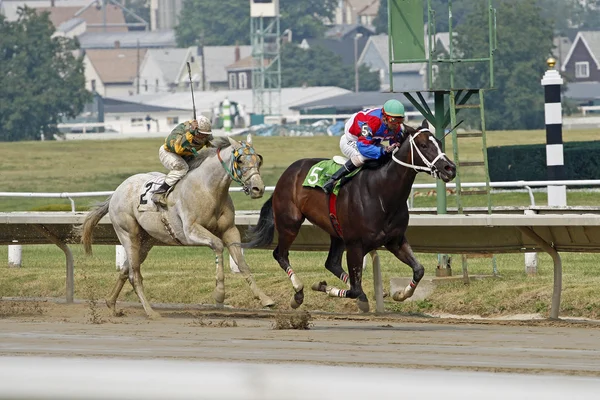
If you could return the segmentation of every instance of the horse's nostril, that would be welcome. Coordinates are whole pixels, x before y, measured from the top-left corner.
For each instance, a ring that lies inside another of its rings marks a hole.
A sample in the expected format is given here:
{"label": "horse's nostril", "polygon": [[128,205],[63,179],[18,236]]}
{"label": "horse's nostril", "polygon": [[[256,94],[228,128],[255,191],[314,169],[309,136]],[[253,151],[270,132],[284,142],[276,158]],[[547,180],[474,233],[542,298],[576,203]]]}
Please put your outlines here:
{"label": "horse's nostril", "polygon": [[455,171],[455,167],[454,167],[450,165],[447,165],[444,167],[445,171],[449,172],[453,172]]}

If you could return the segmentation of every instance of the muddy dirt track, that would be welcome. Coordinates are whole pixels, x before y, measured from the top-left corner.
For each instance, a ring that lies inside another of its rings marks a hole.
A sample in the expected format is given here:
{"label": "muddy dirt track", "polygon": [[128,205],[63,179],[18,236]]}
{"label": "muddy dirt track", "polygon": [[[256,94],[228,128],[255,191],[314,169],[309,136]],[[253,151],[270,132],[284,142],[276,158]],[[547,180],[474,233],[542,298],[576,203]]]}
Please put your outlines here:
{"label": "muddy dirt track", "polygon": [[0,321],[0,356],[106,357],[132,359],[153,359],[158,358],[188,360],[267,363],[287,363],[429,369],[448,369],[600,376],[600,324],[591,322],[541,321],[471,321],[388,315],[384,316],[360,315],[336,316],[312,313],[309,330],[273,329],[277,322],[287,322],[289,317],[272,311],[247,311],[192,309],[188,310],[157,308],[163,318],[155,321],[147,320],[140,306],[120,305],[126,315],[112,318],[102,304],[94,308],[86,303],[68,305],[49,302],[16,302],[3,300]]}

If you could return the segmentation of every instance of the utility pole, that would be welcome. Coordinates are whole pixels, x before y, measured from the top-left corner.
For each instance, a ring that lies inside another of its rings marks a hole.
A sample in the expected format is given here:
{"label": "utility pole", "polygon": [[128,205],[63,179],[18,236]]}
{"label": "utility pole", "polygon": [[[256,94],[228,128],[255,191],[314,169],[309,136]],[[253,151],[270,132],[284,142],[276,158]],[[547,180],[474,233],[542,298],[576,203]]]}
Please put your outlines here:
{"label": "utility pole", "polygon": [[137,89],[136,91],[138,95],[140,92],[140,47],[139,38],[137,41],[137,62],[136,73]]}
{"label": "utility pole", "polygon": [[200,36],[200,42],[202,58],[201,64],[202,72],[202,91],[206,91],[205,79],[206,81],[205,66],[205,59],[204,38],[204,31],[201,31]]}
{"label": "utility pole", "polygon": [[355,92],[359,92],[359,76],[358,55],[358,39],[363,36],[362,33],[357,33],[354,38],[354,55],[355,77]]}

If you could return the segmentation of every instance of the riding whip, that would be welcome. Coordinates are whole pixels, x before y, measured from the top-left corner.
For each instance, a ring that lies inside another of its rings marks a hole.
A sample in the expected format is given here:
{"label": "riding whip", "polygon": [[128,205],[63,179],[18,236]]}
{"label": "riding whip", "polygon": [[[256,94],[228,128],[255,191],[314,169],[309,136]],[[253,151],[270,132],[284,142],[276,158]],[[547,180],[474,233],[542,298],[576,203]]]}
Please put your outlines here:
{"label": "riding whip", "polygon": [[190,84],[191,93],[192,97],[193,107],[193,119],[196,120],[196,112],[194,96],[193,91],[193,85],[191,73],[190,63],[188,61],[187,63],[187,67]]}

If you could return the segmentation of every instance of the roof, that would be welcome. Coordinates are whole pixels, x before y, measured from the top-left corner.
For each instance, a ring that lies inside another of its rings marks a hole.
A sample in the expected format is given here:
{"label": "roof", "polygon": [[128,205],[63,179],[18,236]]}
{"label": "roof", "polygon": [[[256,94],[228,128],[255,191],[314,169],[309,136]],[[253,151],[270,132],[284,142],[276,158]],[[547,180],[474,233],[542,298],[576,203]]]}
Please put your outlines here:
{"label": "roof", "polygon": [[160,30],[158,31],[139,31],[117,32],[86,32],[78,37],[80,43],[81,49],[110,49],[115,47],[115,42],[119,42],[120,48],[137,48],[139,40],[139,48],[172,48],[176,47],[175,30]]}
{"label": "roof", "polygon": [[566,92],[564,96],[571,99],[585,101],[600,99],[600,82],[575,82],[571,83],[568,83]]}
{"label": "roof", "polygon": [[[252,56],[247,56],[249,57],[242,58],[236,62],[225,67],[227,71],[238,70],[245,70],[252,69],[254,65],[254,60]],[[266,67],[270,65],[271,61],[267,59],[263,59],[265,68]]]}
{"label": "roof", "polygon": [[[333,52],[341,57],[344,65],[355,65],[354,46],[354,38],[347,38],[343,40],[333,39],[307,39],[303,40],[303,44],[306,43],[308,47],[313,48],[316,46],[321,46]],[[359,57],[367,43],[368,37],[362,36],[357,41],[357,53]]]}
{"label": "roof", "polygon": [[561,70],[565,72],[565,68],[571,57],[575,48],[579,41],[583,42],[589,51],[594,60],[596,64],[596,67],[600,69],[600,31],[580,31],[575,38],[566,57],[565,58]]}
{"label": "roof", "polygon": [[[359,13],[366,9],[367,9],[375,3],[379,4],[379,0],[347,0],[347,2],[352,9],[356,12]],[[376,10],[377,12],[377,7]]]}
{"label": "roof", "polygon": [[[105,32],[104,27],[91,25],[103,24],[105,17],[108,24],[125,24],[126,22],[121,8],[113,4],[106,5],[106,17],[102,8],[94,6],[85,7],[77,6],[53,7],[36,7],[37,13],[47,12],[51,13],[49,17],[54,26],[57,27],[73,18],[80,18],[85,20],[87,25],[86,31],[91,32]],[[128,28],[124,25],[122,26],[110,26],[106,27],[106,31],[111,32],[127,32]]]}
{"label": "roof", "polygon": [[169,111],[178,110],[172,107],[165,107],[150,105],[115,99],[109,98],[104,98],[104,102],[103,104],[105,113],[134,113],[145,112],[149,113],[156,112]]}
{"label": "roof", "polygon": [[298,111],[308,111],[312,109],[333,108],[338,112],[356,112],[366,108],[381,107],[385,102],[391,98],[395,98],[402,102],[409,111],[415,108],[401,93],[387,93],[374,91],[372,92],[350,92],[326,98],[298,104],[289,108]]}
{"label": "roof", "polygon": [[[137,75],[137,61],[138,53],[137,49],[102,49],[100,50],[87,50],[86,54],[104,84],[133,82]],[[144,58],[145,49],[140,49],[139,59]]]}
{"label": "roof", "polygon": [[80,18],[72,18],[62,23],[58,26],[56,26],[56,30],[60,32],[68,32],[70,31],[79,25],[82,24],[86,23],[84,19]]}
{"label": "roof", "polygon": [[[18,0],[0,0],[0,14],[4,14],[8,22],[17,20],[18,16],[17,12],[18,8],[26,6],[31,8],[44,7],[48,7],[50,4],[50,0],[30,0],[26,1]],[[55,0],[55,7],[71,7],[78,6],[82,8],[89,4],[93,0]]]}
{"label": "roof", "polygon": [[[311,87],[285,88],[281,89],[281,102],[283,115],[289,114],[293,106],[307,102],[330,97],[350,92],[349,90],[337,87],[326,86],[328,87]],[[198,112],[209,111],[226,98],[237,103],[246,108],[247,112],[252,110],[253,98],[252,90],[247,90],[207,91],[195,93],[195,101]],[[162,107],[169,107],[173,109],[192,110],[192,102],[190,98],[190,93],[186,92],[167,93],[161,92],[162,93],[144,94],[130,96],[116,97],[113,99]]]}
{"label": "roof", "polygon": [[558,69],[562,68],[564,61],[569,53],[572,43],[570,39],[564,35],[560,37],[555,37],[553,41],[555,47],[553,51],[553,55],[557,61],[557,67]]}
{"label": "roof", "polygon": [[376,16],[378,12],[380,4],[380,0],[371,0],[371,4],[359,12],[359,15],[374,16]]}
{"label": "roof", "polygon": [[[235,61],[235,52],[236,46],[206,46],[203,49],[205,57],[204,63],[206,71],[205,70],[205,75],[207,82],[228,82],[226,66],[233,64]],[[248,45],[236,47],[239,47],[240,60],[252,55],[252,47]]]}
{"label": "roof", "polygon": [[165,49],[148,49],[147,51],[146,58],[152,58],[161,69],[164,79],[168,82],[176,82],[182,67],[184,64],[190,51],[190,48],[167,48]]}
{"label": "roof", "polygon": [[[376,51],[380,54],[381,58],[386,64],[389,63],[389,49],[388,34],[382,34],[370,36],[366,45],[364,46],[368,46],[370,42],[374,47]],[[405,63],[403,64],[394,64],[393,68],[393,72],[421,72],[427,63]],[[439,41],[444,47],[447,52],[449,48],[449,32],[439,32],[441,33],[436,33],[433,39],[435,43]],[[425,33],[424,41],[426,54],[426,58],[428,55],[428,40],[427,33]],[[366,63],[361,53],[359,60],[360,64]]]}
{"label": "roof", "polygon": [[[340,39],[345,37],[355,31],[357,31],[366,35],[374,35],[376,30],[372,27],[364,25],[353,23],[355,24],[340,24],[332,26],[324,33],[324,37],[334,39]],[[355,35],[351,35],[352,37]]]}

